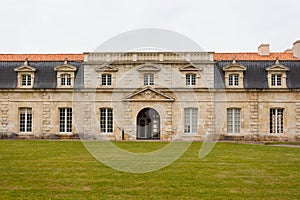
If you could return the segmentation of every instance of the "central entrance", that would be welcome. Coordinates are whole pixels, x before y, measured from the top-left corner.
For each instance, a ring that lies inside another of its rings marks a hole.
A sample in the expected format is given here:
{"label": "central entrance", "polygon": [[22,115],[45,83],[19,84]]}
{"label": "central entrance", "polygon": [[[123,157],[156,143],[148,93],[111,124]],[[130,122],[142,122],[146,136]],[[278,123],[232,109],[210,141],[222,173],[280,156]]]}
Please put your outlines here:
{"label": "central entrance", "polygon": [[137,118],[137,139],[145,140],[150,139],[148,140],[156,139],[160,139],[160,118],[159,113],[155,110],[151,108],[144,108],[138,113]]}

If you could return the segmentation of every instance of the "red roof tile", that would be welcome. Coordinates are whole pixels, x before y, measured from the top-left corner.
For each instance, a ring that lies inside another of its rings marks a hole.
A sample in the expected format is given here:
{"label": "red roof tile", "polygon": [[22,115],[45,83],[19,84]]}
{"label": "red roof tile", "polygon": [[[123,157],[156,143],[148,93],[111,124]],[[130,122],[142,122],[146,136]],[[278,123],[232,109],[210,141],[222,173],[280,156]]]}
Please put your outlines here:
{"label": "red roof tile", "polygon": [[29,62],[32,61],[63,61],[67,58],[68,61],[83,61],[84,55],[82,54],[0,54],[0,61],[23,61],[27,58]]}
{"label": "red roof tile", "polygon": [[295,58],[293,55],[293,53],[270,53],[270,55],[268,56],[261,56],[257,53],[215,53],[214,56],[214,60],[220,61],[222,60],[226,61],[229,60],[233,60],[233,58],[236,60],[250,60],[248,61],[255,60],[262,60],[260,61],[267,60],[276,60],[277,56],[279,60],[300,60],[299,58]]}

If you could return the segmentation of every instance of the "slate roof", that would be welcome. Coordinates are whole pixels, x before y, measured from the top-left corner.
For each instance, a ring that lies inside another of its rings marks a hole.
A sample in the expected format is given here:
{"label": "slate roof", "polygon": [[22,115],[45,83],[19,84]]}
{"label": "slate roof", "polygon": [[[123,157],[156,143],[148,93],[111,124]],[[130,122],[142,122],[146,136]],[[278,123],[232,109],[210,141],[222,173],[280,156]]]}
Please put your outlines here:
{"label": "slate roof", "polygon": [[[54,69],[55,67],[64,63],[64,61],[54,61],[40,62],[42,61],[35,62],[31,62],[29,59],[28,64],[30,66],[36,68],[35,77],[34,81],[33,88],[40,89],[47,89],[56,88],[57,82],[56,72]],[[22,62],[14,61],[15,62],[0,61],[0,89],[12,89],[17,87],[17,72],[14,71],[15,68],[24,65],[24,59]],[[83,69],[82,62],[78,61],[72,61],[67,63],[79,69],[75,73],[75,87],[83,87]]]}
{"label": "slate roof", "polygon": [[[235,62],[248,68],[244,73],[244,88],[249,89],[264,89],[268,88],[268,83],[266,67],[267,68],[275,64],[275,60],[273,61],[237,61]],[[280,64],[285,66],[291,69],[287,73],[287,87],[291,89],[295,89],[300,88],[300,61],[280,61]],[[215,88],[224,88],[225,83],[224,78],[225,72],[221,69],[225,66],[232,63],[232,61],[216,61],[214,72],[215,76]]]}

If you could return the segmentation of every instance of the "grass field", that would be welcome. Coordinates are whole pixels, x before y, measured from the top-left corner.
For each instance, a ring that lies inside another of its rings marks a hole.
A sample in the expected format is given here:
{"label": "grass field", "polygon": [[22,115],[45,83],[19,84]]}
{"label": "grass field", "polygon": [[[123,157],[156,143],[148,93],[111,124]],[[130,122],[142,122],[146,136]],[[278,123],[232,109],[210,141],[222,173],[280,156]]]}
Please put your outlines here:
{"label": "grass field", "polygon": [[[193,143],[185,154],[171,165],[158,171],[142,174],[132,174],[117,171],[106,166],[94,159],[88,152],[80,141],[9,141],[1,140],[0,145],[0,199],[106,199],[300,199],[300,148],[280,147],[271,146],[227,143],[218,143],[209,155],[202,160],[198,159],[198,152],[202,143]],[[115,144],[132,152],[149,151],[157,149],[167,144],[162,142],[119,142]]]}

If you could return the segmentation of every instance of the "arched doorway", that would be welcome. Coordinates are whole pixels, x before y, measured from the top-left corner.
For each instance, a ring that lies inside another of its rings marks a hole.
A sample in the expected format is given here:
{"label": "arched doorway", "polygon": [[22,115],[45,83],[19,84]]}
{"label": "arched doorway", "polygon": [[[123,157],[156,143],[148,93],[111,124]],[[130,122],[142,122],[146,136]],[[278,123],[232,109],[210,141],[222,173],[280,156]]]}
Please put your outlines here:
{"label": "arched doorway", "polygon": [[138,113],[137,118],[137,139],[145,139],[143,140],[150,139],[160,139],[160,118],[159,113],[155,110],[151,108],[144,108]]}

